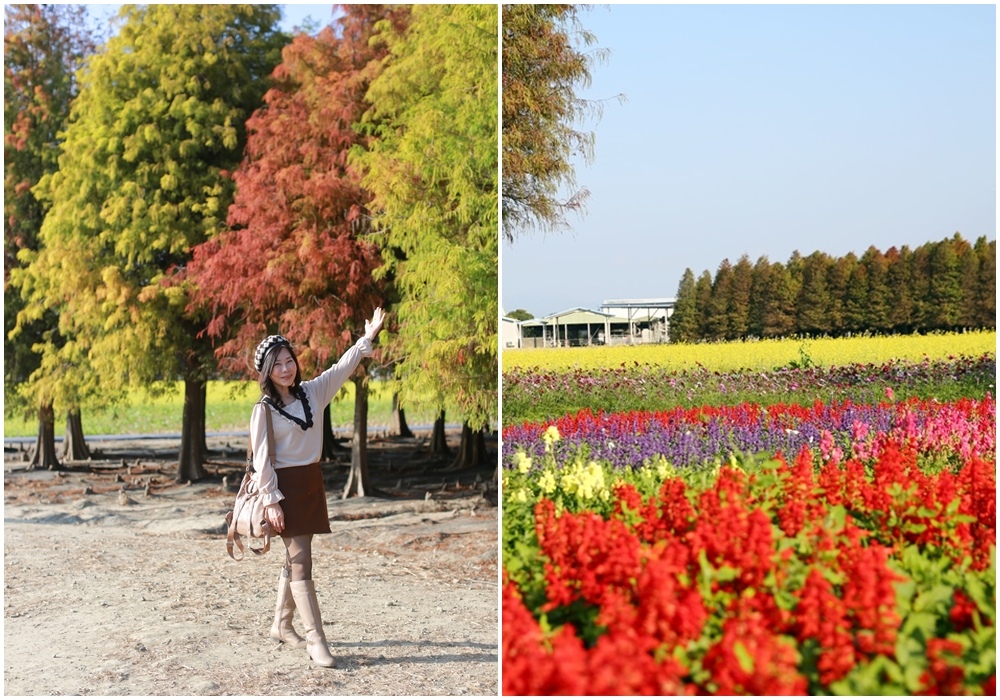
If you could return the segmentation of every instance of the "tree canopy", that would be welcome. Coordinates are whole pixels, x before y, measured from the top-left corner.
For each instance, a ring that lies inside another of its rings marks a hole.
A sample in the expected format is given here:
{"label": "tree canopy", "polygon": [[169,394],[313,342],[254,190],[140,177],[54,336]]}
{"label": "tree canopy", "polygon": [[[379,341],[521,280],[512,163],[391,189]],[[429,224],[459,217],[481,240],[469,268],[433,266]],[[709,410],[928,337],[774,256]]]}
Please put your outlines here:
{"label": "tree canopy", "polygon": [[337,31],[328,26],[315,37],[300,33],[283,51],[283,60],[274,73],[275,84],[264,97],[264,105],[249,119],[246,157],[234,174],[237,194],[228,215],[228,227],[216,237],[196,247],[186,280],[196,288],[191,306],[208,310],[207,333],[220,343],[216,352],[224,369],[241,374],[253,374],[250,356],[259,339],[271,333],[284,333],[294,340],[304,373],[311,374],[342,353],[363,333],[364,323],[376,306],[385,305],[384,285],[373,280],[372,271],[382,263],[378,246],[367,237],[369,193],[361,187],[361,172],[347,161],[351,147],[365,148],[369,139],[353,128],[369,107],[364,97],[387,52],[384,47],[369,45],[376,23],[383,20],[396,29],[404,27],[409,9],[374,5],[350,5],[337,22]]}
{"label": "tree canopy", "polygon": [[[56,172],[62,132],[66,127],[77,88],[74,74],[94,47],[93,40],[86,28],[84,7],[64,5],[9,5],[5,7],[4,70],[5,105],[4,130],[4,271],[5,403],[8,412],[15,407],[34,407],[35,401],[30,401],[18,390],[42,362],[37,345],[48,342],[60,347],[63,341],[56,332],[57,315],[50,313],[39,315],[32,323],[23,325],[13,337],[9,337],[24,306],[18,276],[10,283],[11,271],[20,267],[19,252],[27,256],[38,249],[40,231],[47,207],[31,190],[45,176]],[[50,397],[42,396],[42,403],[48,402]]]}
{"label": "tree canopy", "polygon": [[585,118],[600,111],[600,103],[580,98],[576,91],[589,86],[591,65],[607,56],[607,51],[591,49],[597,38],[578,21],[578,6],[566,4],[504,4],[502,20],[502,131],[503,165],[502,189],[503,233],[507,241],[513,241],[518,232],[533,227],[549,230],[565,227],[567,214],[581,211],[589,194],[585,187],[577,190],[572,155],[578,155],[589,161],[593,154],[594,135],[581,129],[580,124]]}
{"label": "tree canopy", "polygon": [[417,403],[429,396],[438,406],[456,410],[476,430],[497,416],[498,304],[497,19],[496,5],[415,5],[405,32],[383,24],[378,38],[390,50],[384,71],[373,80],[367,96],[372,108],[366,117],[366,128],[374,137],[367,150],[355,149],[356,162],[365,170],[364,185],[372,194],[373,225],[385,259],[379,275],[392,276],[400,297],[396,310],[397,329],[390,341],[393,355],[401,359],[395,367],[403,405]]}
{"label": "tree canopy", "polygon": [[671,319],[671,337],[678,342],[797,335],[836,335],[869,331],[883,333],[995,327],[995,267],[996,241],[981,237],[972,246],[958,232],[951,238],[922,245],[912,251],[906,246],[882,252],[871,245],[860,258],[851,252],[837,259],[818,250],[803,259],[796,251],[785,265],[760,258],[752,268],[744,255],[735,268],[724,259],[713,278],[706,270],[695,285],[693,273],[686,269],[679,286],[675,311]]}
{"label": "tree canopy", "polygon": [[[128,386],[157,387],[180,376],[203,387],[211,364],[197,339],[198,321],[187,312],[187,287],[167,283],[177,268],[187,264],[192,247],[214,236],[223,223],[234,188],[229,174],[239,162],[245,142],[245,121],[259,102],[286,38],[277,29],[278,9],[268,5],[146,5],[122,7],[123,27],[89,62],[80,75],[80,92],[74,103],[56,173],[43,178],[32,192],[51,205],[40,230],[40,250],[22,252],[22,286],[28,302],[17,323],[26,323],[52,309],[59,313],[60,332],[76,341],[77,361],[72,370],[100,381],[100,394],[116,393]],[[202,466],[196,463],[191,474],[197,476]]]}

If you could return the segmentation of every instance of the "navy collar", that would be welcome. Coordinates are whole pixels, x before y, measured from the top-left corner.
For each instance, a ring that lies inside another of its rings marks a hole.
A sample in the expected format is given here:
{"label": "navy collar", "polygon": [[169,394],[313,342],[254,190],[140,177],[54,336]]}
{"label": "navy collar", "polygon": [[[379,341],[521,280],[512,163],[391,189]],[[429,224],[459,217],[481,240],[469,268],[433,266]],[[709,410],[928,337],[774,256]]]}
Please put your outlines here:
{"label": "navy collar", "polygon": [[262,401],[270,406],[280,414],[295,423],[304,431],[312,427],[314,423],[310,405],[305,390],[300,386],[293,389],[293,394],[302,402],[303,406],[305,420],[290,414],[277,405],[270,397],[265,396]]}

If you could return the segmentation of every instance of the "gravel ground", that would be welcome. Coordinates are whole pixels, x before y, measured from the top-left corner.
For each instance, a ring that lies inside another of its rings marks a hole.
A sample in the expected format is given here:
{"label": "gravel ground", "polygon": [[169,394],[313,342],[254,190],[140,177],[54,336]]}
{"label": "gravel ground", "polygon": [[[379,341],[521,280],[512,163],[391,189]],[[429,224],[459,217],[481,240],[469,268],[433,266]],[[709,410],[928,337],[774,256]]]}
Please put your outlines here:
{"label": "gravel ground", "polygon": [[[268,638],[283,547],[276,541],[274,552],[235,563],[225,553],[224,514],[231,506],[234,487],[212,479],[192,485],[159,483],[155,475],[169,474],[169,465],[148,461],[138,468],[34,473],[11,461],[4,465],[4,695],[498,695],[497,507],[474,491],[445,487],[422,498],[358,498],[341,501],[329,487],[332,534],[315,537],[314,574],[327,640],[338,667],[326,670],[313,664],[304,650],[286,648]],[[141,486],[151,480],[155,486],[147,496]]]}

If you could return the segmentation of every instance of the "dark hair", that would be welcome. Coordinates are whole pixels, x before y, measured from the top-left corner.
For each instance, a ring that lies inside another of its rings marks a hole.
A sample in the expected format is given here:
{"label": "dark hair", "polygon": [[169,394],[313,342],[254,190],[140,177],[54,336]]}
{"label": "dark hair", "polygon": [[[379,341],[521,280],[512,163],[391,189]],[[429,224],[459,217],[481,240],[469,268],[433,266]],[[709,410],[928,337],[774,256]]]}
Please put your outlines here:
{"label": "dark hair", "polygon": [[299,398],[301,379],[300,367],[294,351],[289,344],[279,343],[270,349],[263,360],[258,382],[263,395],[267,397],[278,407],[284,406],[279,393],[270,376],[276,362],[277,357],[283,347],[287,349],[291,355],[296,367],[295,377],[291,391],[292,395]]}

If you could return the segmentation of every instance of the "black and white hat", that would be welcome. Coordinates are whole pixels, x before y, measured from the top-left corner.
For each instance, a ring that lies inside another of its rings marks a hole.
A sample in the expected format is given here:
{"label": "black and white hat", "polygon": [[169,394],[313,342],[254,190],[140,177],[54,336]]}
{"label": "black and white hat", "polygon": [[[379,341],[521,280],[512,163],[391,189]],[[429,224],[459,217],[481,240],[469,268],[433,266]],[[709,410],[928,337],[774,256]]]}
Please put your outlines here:
{"label": "black and white hat", "polygon": [[287,339],[280,335],[271,335],[264,339],[257,347],[254,357],[254,366],[257,372],[262,371],[264,360],[272,348],[282,345],[291,347],[290,343]]}

